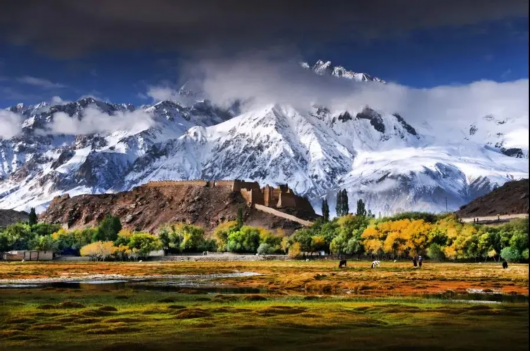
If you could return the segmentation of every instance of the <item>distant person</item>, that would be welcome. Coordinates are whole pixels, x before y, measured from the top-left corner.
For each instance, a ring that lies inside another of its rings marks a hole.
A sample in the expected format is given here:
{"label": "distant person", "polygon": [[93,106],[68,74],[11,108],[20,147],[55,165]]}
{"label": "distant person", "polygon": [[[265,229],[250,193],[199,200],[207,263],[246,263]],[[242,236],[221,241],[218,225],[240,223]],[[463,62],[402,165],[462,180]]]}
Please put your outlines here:
{"label": "distant person", "polygon": [[419,269],[420,268],[422,267],[423,258],[424,257],[420,256],[418,258]]}
{"label": "distant person", "polygon": [[415,267],[417,267],[417,260],[416,256],[413,256],[412,260],[414,268]]}
{"label": "distant person", "polygon": [[508,264],[507,261],[503,261],[502,264],[503,269],[507,269],[508,268]]}
{"label": "distant person", "polygon": [[347,264],[347,261],[345,260],[341,260],[339,263],[339,268],[346,268]]}

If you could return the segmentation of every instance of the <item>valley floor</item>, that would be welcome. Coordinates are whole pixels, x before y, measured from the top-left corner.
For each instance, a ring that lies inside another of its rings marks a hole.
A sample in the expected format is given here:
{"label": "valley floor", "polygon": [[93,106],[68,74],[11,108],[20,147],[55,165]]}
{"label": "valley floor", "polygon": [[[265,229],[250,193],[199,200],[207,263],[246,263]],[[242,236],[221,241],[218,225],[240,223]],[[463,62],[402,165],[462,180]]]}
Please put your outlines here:
{"label": "valley floor", "polygon": [[[337,269],[337,262],[274,261],[270,262],[36,263],[0,263],[0,350],[189,350],[309,350],[313,349],[352,350],[467,350],[528,349],[528,265],[512,265],[504,271],[498,263],[465,264],[451,263],[428,263],[421,269],[413,269],[410,263],[382,263],[381,268],[372,270],[369,262],[349,261],[347,269]],[[153,277],[166,278],[143,282],[126,282],[131,278]],[[198,281],[194,275],[220,274]],[[73,279],[90,284],[56,283]],[[39,283],[32,287],[19,285],[33,281]],[[45,284],[48,279],[54,279],[55,284]],[[100,283],[112,278],[114,282]],[[261,275],[240,274],[254,272]]]}

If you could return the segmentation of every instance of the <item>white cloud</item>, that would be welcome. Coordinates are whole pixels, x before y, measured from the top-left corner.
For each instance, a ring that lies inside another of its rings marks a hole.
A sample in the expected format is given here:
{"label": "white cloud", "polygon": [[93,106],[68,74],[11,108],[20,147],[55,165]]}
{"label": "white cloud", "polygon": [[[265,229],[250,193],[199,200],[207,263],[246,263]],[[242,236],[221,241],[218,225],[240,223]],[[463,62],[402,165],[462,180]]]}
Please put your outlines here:
{"label": "white cloud", "polygon": [[63,99],[59,96],[53,96],[51,100],[51,103],[54,104],[59,104],[63,103]]}
{"label": "white cloud", "polygon": [[46,89],[60,88],[64,88],[67,86],[59,83],[55,83],[51,81],[46,79],[29,76],[23,76],[25,77],[21,77],[17,78],[17,82],[25,84],[35,86]]}
{"label": "white cloud", "polygon": [[16,135],[21,131],[22,125],[22,118],[17,114],[4,110],[0,110],[0,139],[8,139]]}
{"label": "white cloud", "polygon": [[49,124],[47,132],[53,134],[62,134],[75,135],[99,133],[110,133],[118,131],[129,131],[137,133],[154,125],[154,121],[151,115],[142,110],[138,110],[131,112],[123,112],[119,111],[112,115],[103,112],[93,107],[88,106],[84,111],[83,117],[79,119],[75,117],[71,117],[67,114],[62,112],[58,112],[53,115],[53,122]]}
{"label": "white cloud", "polygon": [[[398,112],[410,123],[416,126],[427,120],[435,129],[437,125],[465,126],[489,114],[503,118],[528,116],[528,79],[500,83],[491,81],[478,81],[470,84],[445,86],[421,89],[409,87],[393,83],[384,84],[374,83],[360,83],[328,76],[319,76],[308,70],[300,68],[298,64],[246,58],[241,60],[196,62],[185,67],[185,71],[198,72],[201,77],[201,87],[207,97],[215,103],[227,106],[237,99],[253,101],[253,105],[276,103],[287,103],[299,108],[307,108],[314,103],[323,105],[335,109],[358,111],[367,105],[375,109],[390,113]],[[163,91],[166,96],[170,96],[176,92],[167,88]],[[378,72],[365,72],[376,76]]]}
{"label": "white cloud", "polygon": [[164,87],[150,86],[146,94],[147,96],[152,98],[155,101],[173,100],[178,100],[179,96],[178,91],[173,89],[169,87]]}

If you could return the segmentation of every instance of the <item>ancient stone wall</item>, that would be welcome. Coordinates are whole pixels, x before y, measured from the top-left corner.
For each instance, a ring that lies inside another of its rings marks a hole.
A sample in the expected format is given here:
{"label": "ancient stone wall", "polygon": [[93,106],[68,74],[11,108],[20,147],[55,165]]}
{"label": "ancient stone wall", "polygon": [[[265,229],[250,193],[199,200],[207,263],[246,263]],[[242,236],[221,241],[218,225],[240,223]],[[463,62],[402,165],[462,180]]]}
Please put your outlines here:
{"label": "ancient stone wall", "polygon": [[267,185],[263,188],[260,187],[258,182],[249,182],[238,180],[221,180],[217,181],[195,180],[184,180],[180,181],[156,181],[148,183],[142,186],[153,187],[193,186],[210,187],[226,187],[231,189],[232,191],[239,192],[245,200],[247,204],[251,206],[257,204],[272,208],[294,208],[302,210],[313,211],[312,207],[307,199],[296,195],[287,185],[280,185],[277,189]]}
{"label": "ancient stone wall", "polygon": [[209,185],[209,182],[205,180],[181,180],[177,181],[153,181],[143,185],[143,186],[152,187],[156,187],[177,186],[204,186],[202,187]]}
{"label": "ancient stone wall", "polygon": [[310,226],[313,224],[311,221],[307,221],[294,216],[263,205],[256,204],[255,207],[257,210],[277,216],[288,220],[297,222],[305,226]]}
{"label": "ancient stone wall", "polygon": [[244,198],[248,205],[252,205],[259,204],[263,205],[264,204],[263,193],[258,189],[259,190],[253,189],[248,190],[246,189],[241,189],[240,192],[243,198]]}
{"label": "ancient stone wall", "polygon": [[235,181],[231,180],[221,180],[217,181],[214,181],[214,186],[217,187],[223,186],[224,187],[230,187],[232,190],[234,187],[234,185]]}
{"label": "ancient stone wall", "polygon": [[246,190],[254,189],[259,190],[260,188],[259,183],[257,182],[247,182],[238,180],[234,180],[234,185],[232,189],[234,191],[239,191],[242,189],[248,189]]}
{"label": "ancient stone wall", "polygon": [[279,200],[277,204],[278,209],[279,208],[287,208],[285,207],[296,208],[297,206],[297,196],[291,193],[285,193],[281,192],[279,196]]}

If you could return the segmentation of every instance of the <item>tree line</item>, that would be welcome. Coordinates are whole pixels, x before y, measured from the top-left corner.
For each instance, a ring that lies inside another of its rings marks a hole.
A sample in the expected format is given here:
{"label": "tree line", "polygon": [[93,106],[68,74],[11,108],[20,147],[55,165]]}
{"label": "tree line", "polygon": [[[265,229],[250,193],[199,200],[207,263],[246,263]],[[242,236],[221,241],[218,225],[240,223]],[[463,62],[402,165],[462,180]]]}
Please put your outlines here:
{"label": "tree line", "polygon": [[[326,201],[322,204],[323,216],[310,227],[301,228],[288,237],[281,229],[273,231],[264,228],[245,225],[242,207],[238,211],[236,220],[220,223],[210,236],[201,227],[184,223],[171,223],[160,226],[155,235],[122,228],[120,219],[109,214],[96,227],[71,230],[67,230],[56,224],[36,223],[36,219],[31,222],[13,224],[0,231],[0,251],[21,250],[38,250],[85,256],[100,260],[112,259],[121,260],[146,257],[151,251],[163,249],[168,254],[206,251],[269,254],[288,254],[292,257],[302,257],[323,251],[329,254],[385,259],[402,259],[421,254],[434,260],[503,260],[515,262],[528,260],[528,220],[521,219],[497,226],[488,226],[461,222],[452,214],[439,215],[416,212],[401,213],[395,216],[375,219],[363,202],[358,200],[356,214],[343,213],[334,219],[329,219],[329,208]],[[344,201],[339,210],[345,211]]]}

